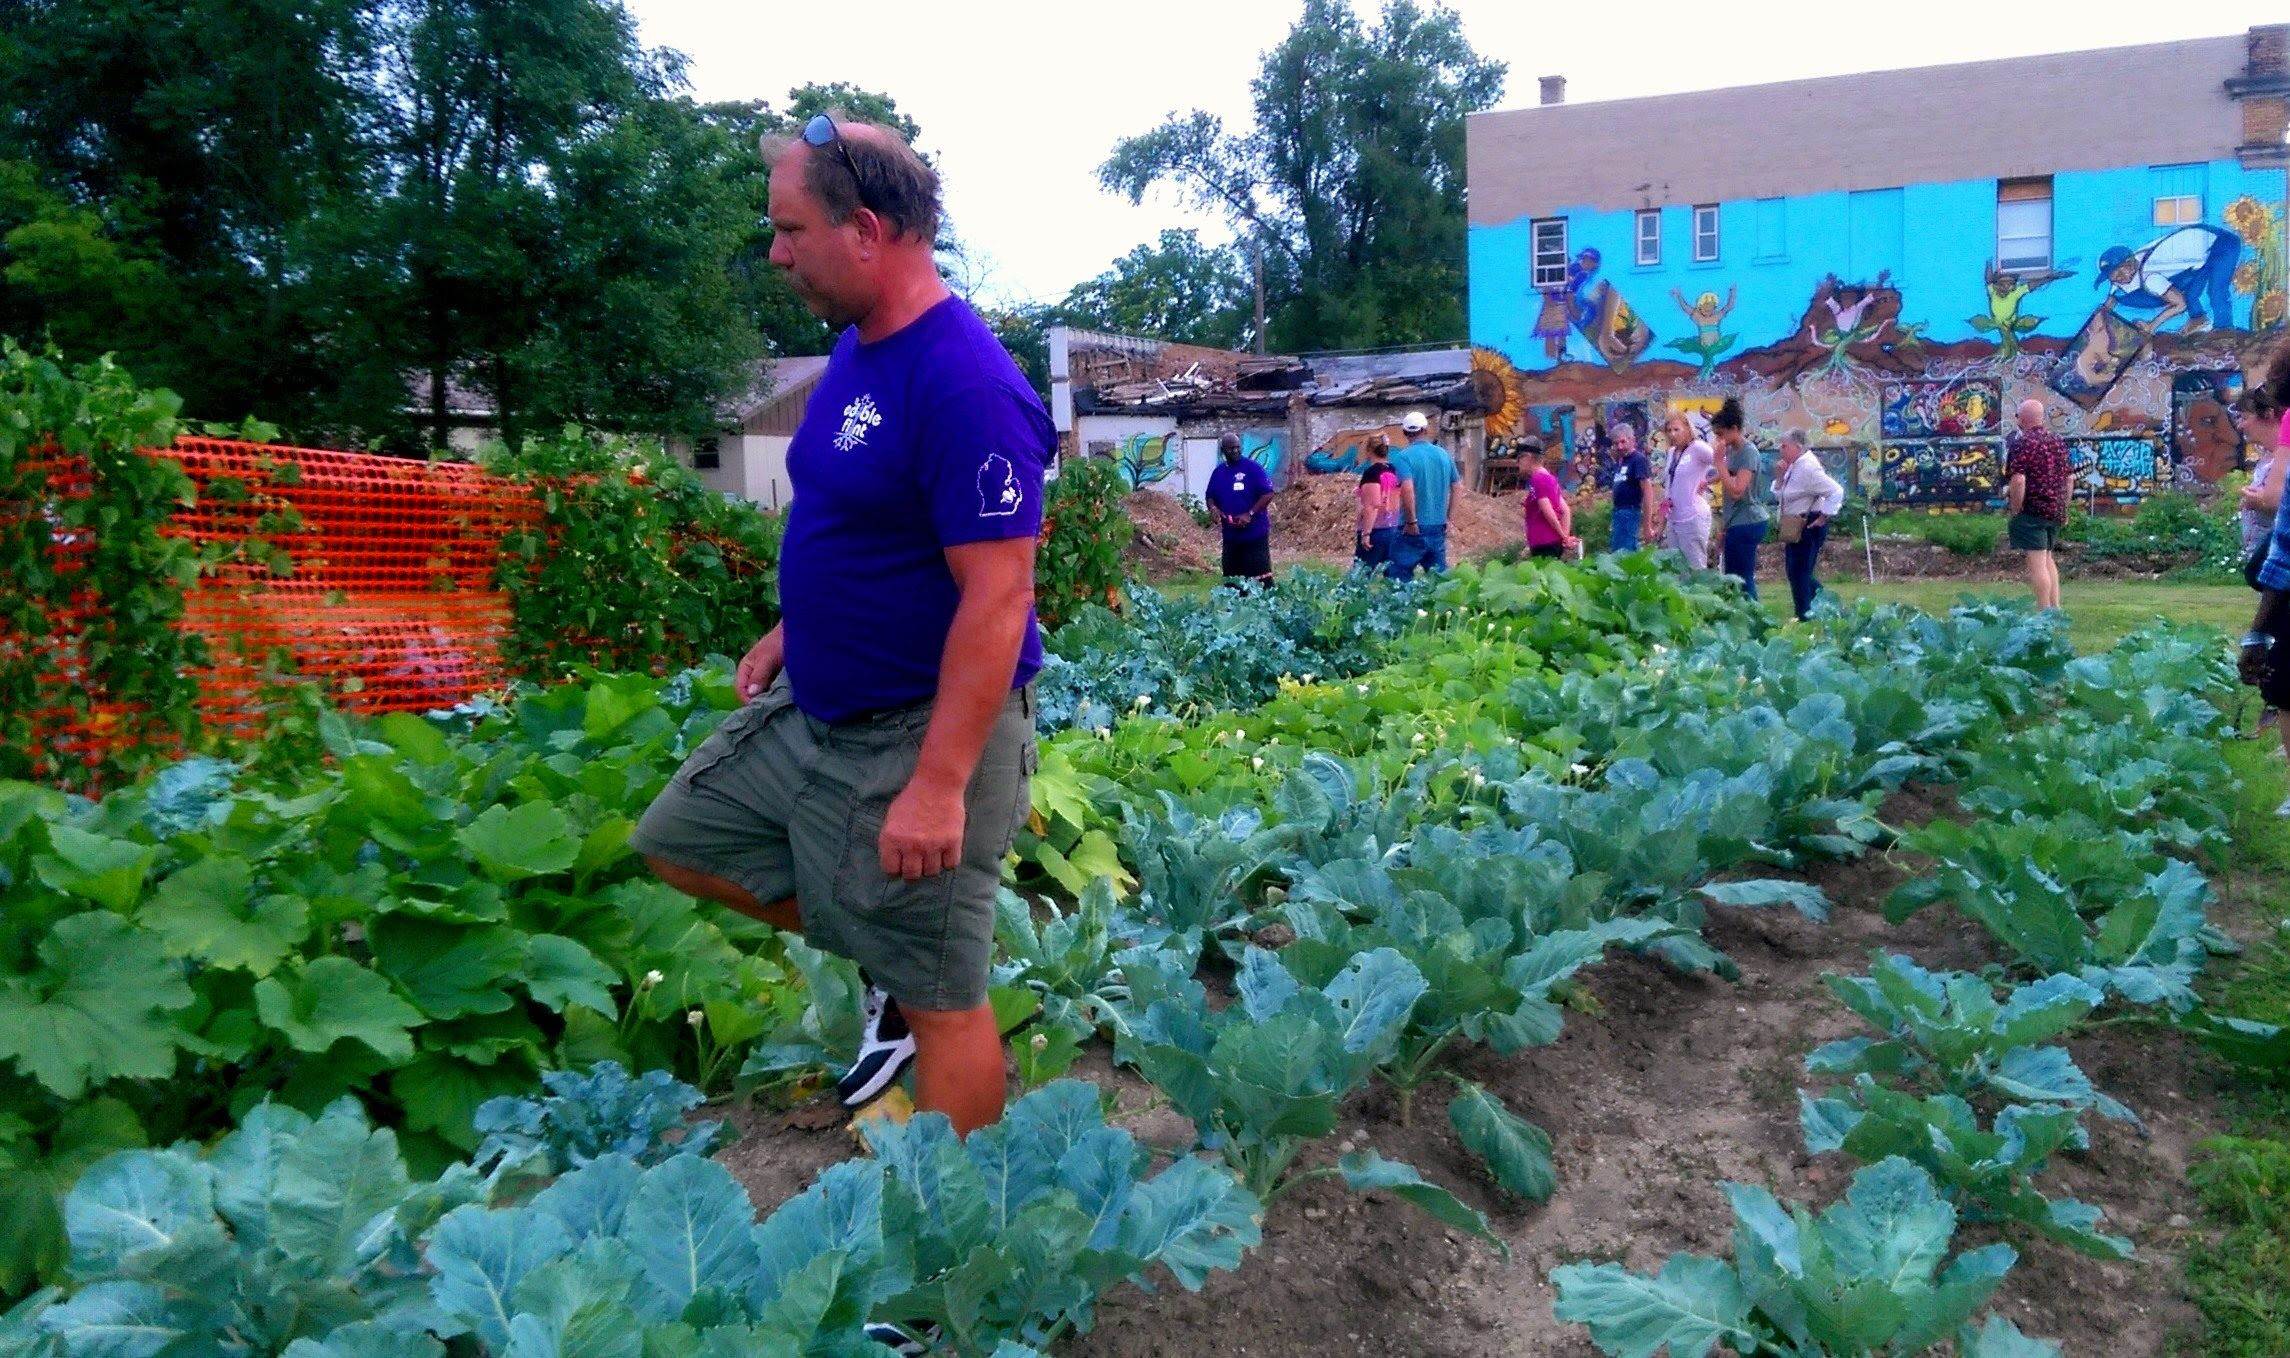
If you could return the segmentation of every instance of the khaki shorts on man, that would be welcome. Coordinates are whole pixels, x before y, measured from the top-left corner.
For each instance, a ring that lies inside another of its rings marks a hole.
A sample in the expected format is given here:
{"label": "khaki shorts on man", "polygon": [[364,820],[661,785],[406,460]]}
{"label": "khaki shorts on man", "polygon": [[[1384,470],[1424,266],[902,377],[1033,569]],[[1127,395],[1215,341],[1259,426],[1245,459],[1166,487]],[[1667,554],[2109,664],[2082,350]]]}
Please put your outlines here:
{"label": "khaki shorts on man", "polygon": [[1029,780],[1036,754],[1031,686],[1013,691],[967,788],[964,845],[959,867],[911,883],[883,872],[876,847],[886,811],[913,774],[933,705],[924,703],[836,726],[821,722],[796,708],[784,673],[765,693],[728,717],[683,766],[643,816],[631,841],[639,853],[737,884],[760,902],[796,898],[807,942],[858,962],[877,985],[907,1007],[929,1010],[964,1010],[985,1001],[1001,867],[1029,805]]}

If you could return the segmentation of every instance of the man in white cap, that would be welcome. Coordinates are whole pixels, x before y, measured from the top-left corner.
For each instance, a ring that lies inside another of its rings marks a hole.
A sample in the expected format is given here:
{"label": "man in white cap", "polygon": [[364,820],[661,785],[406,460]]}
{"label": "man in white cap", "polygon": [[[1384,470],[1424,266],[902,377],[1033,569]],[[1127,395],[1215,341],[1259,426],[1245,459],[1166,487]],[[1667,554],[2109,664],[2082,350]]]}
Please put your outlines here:
{"label": "man in white cap", "polygon": [[1400,420],[1405,443],[1391,453],[1391,462],[1401,481],[1402,524],[1388,572],[1393,579],[1408,579],[1418,567],[1441,573],[1447,571],[1447,532],[1451,492],[1461,478],[1451,454],[1429,438],[1429,420],[1419,411],[1410,411]]}

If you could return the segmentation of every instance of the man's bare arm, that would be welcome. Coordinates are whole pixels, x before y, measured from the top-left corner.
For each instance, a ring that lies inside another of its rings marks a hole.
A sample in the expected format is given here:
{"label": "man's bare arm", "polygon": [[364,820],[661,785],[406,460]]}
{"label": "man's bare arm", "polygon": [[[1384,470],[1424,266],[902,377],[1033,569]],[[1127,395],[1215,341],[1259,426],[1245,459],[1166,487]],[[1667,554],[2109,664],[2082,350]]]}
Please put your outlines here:
{"label": "man's bare arm", "polygon": [[911,881],[951,869],[960,862],[966,820],[965,791],[1009,696],[1033,600],[1034,538],[1017,538],[952,546],[944,554],[961,597],[944,647],[934,708],[912,779],[892,804],[878,845],[883,870]]}
{"label": "man's bare arm", "polygon": [[2017,514],[2022,512],[2025,496],[2027,481],[2024,473],[2011,475],[2007,489],[2007,505],[2009,514]]}

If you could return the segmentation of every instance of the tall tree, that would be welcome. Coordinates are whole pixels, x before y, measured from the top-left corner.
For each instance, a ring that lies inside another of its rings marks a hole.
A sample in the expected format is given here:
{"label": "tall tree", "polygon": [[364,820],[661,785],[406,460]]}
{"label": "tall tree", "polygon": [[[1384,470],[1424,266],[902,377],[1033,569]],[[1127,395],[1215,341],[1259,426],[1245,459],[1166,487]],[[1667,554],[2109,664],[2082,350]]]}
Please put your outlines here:
{"label": "tall tree", "polygon": [[1241,347],[1252,325],[1253,294],[1251,278],[1235,248],[1206,246],[1192,229],[1163,230],[1156,245],[1141,245],[1115,261],[1107,271],[1071,290],[1057,310],[1059,319],[1069,324],[1224,348]]}
{"label": "tall tree", "polygon": [[[363,0],[75,0],[0,5],[0,158],[20,165],[13,205],[1,205],[0,313],[72,343],[101,336],[140,364],[139,377],[176,387],[202,412],[233,416],[280,407],[325,380],[312,366],[304,237],[311,224],[359,195],[373,168],[359,123],[374,72],[371,5]],[[122,268],[141,277],[109,303],[91,303]],[[75,273],[98,294],[58,284]]]}
{"label": "tall tree", "polygon": [[1242,230],[1260,235],[1268,249],[1267,285],[1277,289],[1269,339],[1282,349],[1338,348],[1459,339],[1465,330],[1464,118],[1499,100],[1507,67],[1474,53],[1452,11],[1404,0],[1387,0],[1377,24],[1363,25],[1344,0],[1305,0],[1302,16],[1283,41],[1263,55],[1252,88],[1254,125],[1234,132],[1206,111],[1172,115],[1152,131],[1121,141],[1099,171],[1102,183],[1138,202],[1154,185],[1171,185],[1187,202],[1224,214]]}

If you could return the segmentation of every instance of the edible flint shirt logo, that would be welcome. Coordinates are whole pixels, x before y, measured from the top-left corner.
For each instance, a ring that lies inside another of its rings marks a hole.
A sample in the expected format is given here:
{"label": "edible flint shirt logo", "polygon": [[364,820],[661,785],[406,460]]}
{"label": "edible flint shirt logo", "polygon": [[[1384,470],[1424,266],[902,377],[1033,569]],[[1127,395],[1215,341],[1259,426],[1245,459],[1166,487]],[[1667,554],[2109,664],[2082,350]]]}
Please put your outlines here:
{"label": "edible flint shirt logo", "polygon": [[862,394],[844,408],[842,426],[833,441],[837,450],[846,452],[865,444],[868,431],[882,423],[882,416],[870,394]]}
{"label": "edible flint shirt logo", "polygon": [[1006,517],[1014,515],[1020,507],[1022,496],[1012,464],[1000,454],[988,454],[980,466],[978,481],[982,517]]}

